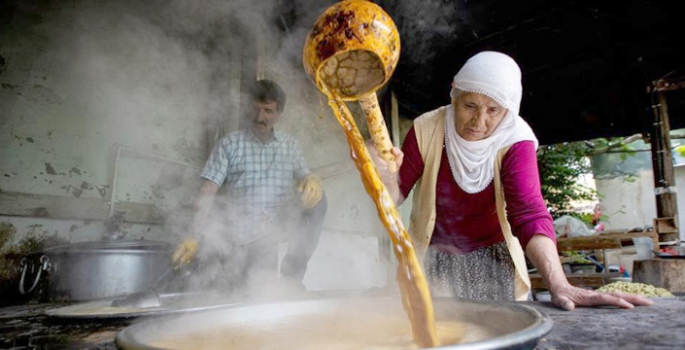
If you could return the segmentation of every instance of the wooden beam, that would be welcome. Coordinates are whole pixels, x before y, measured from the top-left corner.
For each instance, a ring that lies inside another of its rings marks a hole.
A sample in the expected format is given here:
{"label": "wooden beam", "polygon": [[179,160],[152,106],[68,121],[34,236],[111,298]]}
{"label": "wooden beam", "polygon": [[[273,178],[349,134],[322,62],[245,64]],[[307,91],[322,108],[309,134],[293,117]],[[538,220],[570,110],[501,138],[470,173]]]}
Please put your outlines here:
{"label": "wooden beam", "polygon": [[594,236],[566,238],[561,238],[557,240],[558,251],[592,250],[601,249],[617,249],[622,247],[621,241],[615,237],[602,237],[602,235],[598,235]]}
{"label": "wooden beam", "polygon": [[[107,199],[59,196],[33,194],[6,192],[1,192],[0,197],[0,216],[13,216],[58,219],[89,220],[106,221],[109,215],[109,203]],[[117,202],[115,206],[115,212],[124,212],[123,218],[124,222],[154,224],[162,224],[164,215],[152,204],[127,202]]]}
{"label": "wooden beam", "polygon": [[673,77],[667,79],[663,78],[653,82],[653,87],[651,88],[655,91],[672,91],[681,89],[685,88],[685,77],[681,76],[673,78]]}
{"label": "wooden beam", "polygon": [[391,121],[392,137],[393,145],[398,148],[401,147],[400,135],[399,114],[398,102],[395,93],[391,91]]}
{"label": "wooden beam", "polygon": [[[657,219],[677,217],[678,210],[677,205],[677,199],[675,175],[673,164],[671,148],[669,117],[665,92],[661,91],[657,91],[650,94],[652,101],[653,119],[650,137],[652,156],[652,162],[654,177],[654,191],[656,199]],[[680,238],[677,226],[674,228],[675,232],[669,232],[661,234],[660,240],[665,242],[674,241],[679,242]]]}

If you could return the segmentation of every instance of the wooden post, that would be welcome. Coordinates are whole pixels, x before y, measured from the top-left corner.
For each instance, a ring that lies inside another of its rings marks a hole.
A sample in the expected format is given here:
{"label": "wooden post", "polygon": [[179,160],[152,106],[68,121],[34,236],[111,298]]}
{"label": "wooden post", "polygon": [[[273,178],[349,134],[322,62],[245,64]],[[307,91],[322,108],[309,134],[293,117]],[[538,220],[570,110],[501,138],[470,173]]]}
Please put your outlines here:
{"label": "wooden post", "polygon": [[391,121],[392,137],[393,145],[396,147],[401,147],[400,136],[399,114],[399,110],[398,103],[395,93],[391,90]]}
{"label": "wooden post", "polygon": [[685,260],[671,259],[653,259],[649,260],[635,261],[633,269],[633,282],[643,283],[653,285],[657,287],[664,288],[674,293],[680,293],[685,292]]}
{"label": "wooden post", "polygon": [[650,138],[654,179],[657,213],[657,217],[654,222],[659,223],[655,228],[660,237],[661,242],[675,241],[680,243],[677,218],[677,196],[670,140],[670,128],[666,100],[664,92],[657,87],[662,83],[658,80],[654,85],[650,92],[652,96],[652,108],[654,116]]}

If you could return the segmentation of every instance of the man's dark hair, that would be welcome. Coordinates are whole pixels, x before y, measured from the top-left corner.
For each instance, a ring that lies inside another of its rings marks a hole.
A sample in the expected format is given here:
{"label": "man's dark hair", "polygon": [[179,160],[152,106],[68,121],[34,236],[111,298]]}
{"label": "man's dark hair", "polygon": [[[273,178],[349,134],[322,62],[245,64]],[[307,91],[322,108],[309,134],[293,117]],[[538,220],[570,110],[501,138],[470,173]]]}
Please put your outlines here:
{"label": "man's dark hair", "polygon": [[254,101],[262,102],[273,101],[277,102],[277,108],[279,113],[282,113],[285,106],[286,100],[286,96],[283,89],[276,83],[270,80],[256,80],[252,85],[249,91],[249,93],[253,100]]}

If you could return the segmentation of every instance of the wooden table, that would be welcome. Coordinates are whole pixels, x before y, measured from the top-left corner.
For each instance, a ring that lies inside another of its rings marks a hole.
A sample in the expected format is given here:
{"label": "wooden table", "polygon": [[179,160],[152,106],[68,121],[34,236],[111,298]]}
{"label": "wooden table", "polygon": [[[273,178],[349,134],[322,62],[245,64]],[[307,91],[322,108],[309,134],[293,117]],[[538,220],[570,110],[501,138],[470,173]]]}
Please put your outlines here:
{"label": "wooden table", "polygon": [[611,350],[617,349],[626,350],[641,350],[645,349],[658,350],[685,349],[685,298],[681,297],[674,298],[653,298],[655,305],[625,310],[613,308],[578,308],[570,312],[559,309],[546,302],[527,302],[523,304],[531,306],[552,319],[554,323],[552,330],[538,342],[534,350],[571,350],[578,349]]}

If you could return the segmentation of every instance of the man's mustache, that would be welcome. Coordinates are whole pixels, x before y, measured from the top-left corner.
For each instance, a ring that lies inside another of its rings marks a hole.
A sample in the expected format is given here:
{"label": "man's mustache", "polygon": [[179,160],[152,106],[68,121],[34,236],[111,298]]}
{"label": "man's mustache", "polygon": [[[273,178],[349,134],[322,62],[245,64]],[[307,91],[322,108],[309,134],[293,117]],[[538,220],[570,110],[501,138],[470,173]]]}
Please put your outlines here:
{"label": "man's mustache", "polygon": [[266,126],[267,126],[267,125],[266,121],[263,121],[255,119],[254,118],[253,123],[256,124]]}

